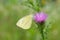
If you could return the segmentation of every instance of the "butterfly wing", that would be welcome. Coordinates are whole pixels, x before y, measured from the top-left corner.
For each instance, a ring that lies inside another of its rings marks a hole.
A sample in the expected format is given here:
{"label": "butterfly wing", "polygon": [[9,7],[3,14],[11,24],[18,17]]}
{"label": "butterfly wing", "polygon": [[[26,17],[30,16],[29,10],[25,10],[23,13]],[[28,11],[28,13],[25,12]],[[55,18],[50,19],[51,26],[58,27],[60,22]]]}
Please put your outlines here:
{"label": "butterfly wing", "polygon": [[31,15],[26,16],[22,18],[18,21],[16,25],[19,27],[21,27],[23,29],[29,29],[31,27],[32,21],[32,15],[33,17],[32,13]]}

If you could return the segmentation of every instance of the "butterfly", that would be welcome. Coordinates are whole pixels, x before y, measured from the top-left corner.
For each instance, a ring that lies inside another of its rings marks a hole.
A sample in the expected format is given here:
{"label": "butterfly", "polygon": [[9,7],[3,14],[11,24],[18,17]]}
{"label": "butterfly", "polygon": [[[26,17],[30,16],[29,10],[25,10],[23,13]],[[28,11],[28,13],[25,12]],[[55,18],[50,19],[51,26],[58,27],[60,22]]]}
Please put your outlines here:
{"label": "butterfly", "polygon": [[31,15],[28,15],[24,17],[21,18],[21,20],[20,18],[16,24],[17,26],[23,29],[29,29],[31,26],[32,22],[33,14],[29,14]]}

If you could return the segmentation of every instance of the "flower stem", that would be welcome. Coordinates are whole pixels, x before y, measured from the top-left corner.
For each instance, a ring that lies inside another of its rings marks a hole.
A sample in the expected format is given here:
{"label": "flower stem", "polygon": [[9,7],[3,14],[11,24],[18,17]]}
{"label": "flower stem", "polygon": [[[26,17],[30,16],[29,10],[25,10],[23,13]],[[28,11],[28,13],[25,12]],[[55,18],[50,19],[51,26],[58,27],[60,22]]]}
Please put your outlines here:
{"label": "flower stem", "polygon": [[42,40],[45,40],[44,31],[43,30],[45,26],[44,27],[44,23],[40,24],[39,22],[38,27],[38,28],[41,34]]}
{"label": "flower stem", "polygon": [[41,33],[40,31],[42,38],[42,40],[44,40],[44,34],[42,28],[41,29]]}

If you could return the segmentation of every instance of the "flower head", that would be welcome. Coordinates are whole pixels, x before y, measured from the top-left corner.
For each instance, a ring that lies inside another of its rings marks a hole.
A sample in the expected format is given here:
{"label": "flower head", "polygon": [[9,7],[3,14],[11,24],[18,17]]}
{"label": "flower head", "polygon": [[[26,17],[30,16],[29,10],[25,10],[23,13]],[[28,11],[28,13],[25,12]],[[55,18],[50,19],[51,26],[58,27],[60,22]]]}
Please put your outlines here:
{"label": "flower head", "polygon": [[46,20],[47,16],[48,15],[43,12],[38,12],[40,13],[36,13],[34,16],[34,20],[39,23],[44,22]]}

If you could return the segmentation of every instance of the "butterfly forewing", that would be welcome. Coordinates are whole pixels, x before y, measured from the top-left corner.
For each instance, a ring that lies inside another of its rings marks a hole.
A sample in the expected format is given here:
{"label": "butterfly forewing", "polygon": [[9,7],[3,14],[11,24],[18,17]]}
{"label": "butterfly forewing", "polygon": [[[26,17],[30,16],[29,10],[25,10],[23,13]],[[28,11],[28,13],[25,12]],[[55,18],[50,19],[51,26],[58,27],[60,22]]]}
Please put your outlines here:
{"label": "butterfly forewing", "polygon": [[28,15],[22,18],[18,21],[16,25],[19,27],[21,27],[23,29],[29,29],[31,27],[32,21],[32,16],[34,15],[30,14],[32,15]]}

